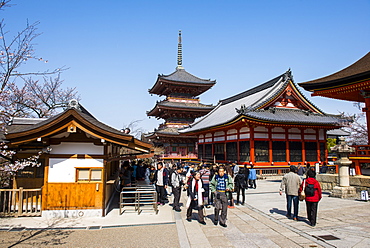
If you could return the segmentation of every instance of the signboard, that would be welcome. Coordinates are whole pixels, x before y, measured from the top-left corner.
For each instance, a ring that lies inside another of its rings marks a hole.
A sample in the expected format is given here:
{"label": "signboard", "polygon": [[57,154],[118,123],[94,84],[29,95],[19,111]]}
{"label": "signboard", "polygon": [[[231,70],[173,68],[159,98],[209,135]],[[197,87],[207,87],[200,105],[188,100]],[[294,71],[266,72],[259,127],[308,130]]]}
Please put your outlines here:
{"label": "signboard", "polygon": [[369,200],[368,191],[364,190],[362,190],[361,193],[361,200],[368,201]]}

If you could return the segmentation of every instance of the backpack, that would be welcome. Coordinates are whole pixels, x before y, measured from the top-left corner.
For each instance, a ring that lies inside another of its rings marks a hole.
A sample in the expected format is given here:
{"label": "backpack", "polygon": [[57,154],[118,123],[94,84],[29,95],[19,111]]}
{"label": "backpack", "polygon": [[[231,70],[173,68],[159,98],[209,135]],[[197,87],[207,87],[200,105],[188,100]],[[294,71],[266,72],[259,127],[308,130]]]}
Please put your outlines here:
{"label": "backpack", "polygon": [[235,181],[235,185],[238,187],[245,189],[247,185],[246,184],[246,178],[245,174],[239,173],[236,176]]}
{"label": "backpack", "polygon": [[174,170],[172,169],[169,170],[169,175],[168,186],[172,187],[172,175],[174,172]]}
{"label": "backpack", "polygon": [[306,196],[314,196],[316,188],[315,190],[314,185],[315,184],[308,184],[308,182],[305,188],[305,192]]}

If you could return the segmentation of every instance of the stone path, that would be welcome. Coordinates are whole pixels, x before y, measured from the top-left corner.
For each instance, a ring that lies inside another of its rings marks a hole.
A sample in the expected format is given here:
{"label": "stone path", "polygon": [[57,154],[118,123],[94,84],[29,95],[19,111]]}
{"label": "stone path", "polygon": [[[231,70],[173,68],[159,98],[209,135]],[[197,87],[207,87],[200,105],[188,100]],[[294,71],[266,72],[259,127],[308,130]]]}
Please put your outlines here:
{"label": "stone path", "polygon": [[[174,212],[168,204],[160,206],[158,215],[151,211],[145,211],[141,214],[133,213],[126,213],[119,216],[118,209],[114,209],[106,217],[65,219],[50,220],[41,217],[25,218],[0,218],[0,247],[46,247],[50,246],[63,247],[195,247],[317,247],[353,247],[357,248],[370,247],[370,202],[333,198],[325,194],[319,204],[318,219],[316,227],[309,226],[305,217],[306,211],[304,202],[300,202],[299,221],[294,221],[285,217],[286,213],[286,206],[285,197],[278,194],[280,179],[275,180],[257,180],[257,189],[247,189],[246,194],[246,204],[237,206],[233,209],[228,209],[227,229],[213,223],[213,207],[206,209],[206,225],[202,225],[196,221],[197,211],[193,213],[193,221],[188,223],[185,219],[186,209],[182,206],[182,212]],[[185,203],[187,198],[183,191],[181,202]]]}
{"label": "stone path", "polygon": [[[216,226],[212,223],[213,217],[213,208],[207,209],[206,225],[201,225],[195,219],[191,222],[184,221],[186,212],[175,213],[177,226],[183,225],[183,233],[179,232],[179,237],[187,237],[188,242],[183,241],[181,247],[370,247],[370,217],[369,213],[370,203],[344,199],[330,198],[327,193],[319,204],[318,221],[316,227],[309,226],[306,217],[305,202],[300,202],[299,221],[294,221],[285,217],[285,197],[278,194],[279,180],[258,181],[257,189],[247,189],[246,198],[247,203],[244,207],[240,205],[233,209],[228,209],[228,215],[227,228]],[[197,218],[197,210],[193,212],[193,219]],[[326,239],[333,238],[333,240]]]}

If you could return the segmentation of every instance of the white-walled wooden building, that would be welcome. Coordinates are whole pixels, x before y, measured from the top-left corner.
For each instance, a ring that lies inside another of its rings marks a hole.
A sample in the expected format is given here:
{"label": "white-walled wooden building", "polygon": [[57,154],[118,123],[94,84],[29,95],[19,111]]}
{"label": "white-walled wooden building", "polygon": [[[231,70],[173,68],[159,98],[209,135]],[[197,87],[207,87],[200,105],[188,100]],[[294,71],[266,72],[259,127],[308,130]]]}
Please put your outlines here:
{"label": "white-walled wooden building", "polygon": [[152,146],[149,144],[136,139],[132,136],[106,125],[99,121],[77,102],[73,100],[65,111],[48,119],[38,119],[14,118],[7,128],[7,133],[4,140],[8,143],[9,148],[17,151],[17,159],[26,158],[42,150],[46,152],[40,157],[41,167],[27,167],[18,173],[16,180],[13,184],[13,188],[42,188],[42,208],[43,214],[49,214],[62,217],[69,216],[104,216],[108,202],[114,190],[114,180],[119,168],[120,160],[134,158],[139,155],[150,153]]}

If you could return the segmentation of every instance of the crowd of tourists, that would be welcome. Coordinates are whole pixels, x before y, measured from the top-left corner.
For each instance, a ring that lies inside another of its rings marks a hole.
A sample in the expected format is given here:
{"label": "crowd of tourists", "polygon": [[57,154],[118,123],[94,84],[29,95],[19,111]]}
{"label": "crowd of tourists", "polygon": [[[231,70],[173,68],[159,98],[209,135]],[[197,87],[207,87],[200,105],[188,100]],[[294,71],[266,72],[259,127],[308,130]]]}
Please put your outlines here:
{"label": "crowd of tourists", "polygon": [[[157,205],[164,205],[169,203],[169,196],[173,194],[173,200],[172,207],[174,211],[181,212],[180,200],[181,196],[181,190],[186,191],[187,196],[186,205],[186,220],[190,222],[193,218],[193,210],[197,210],[199,223],[205,225],[204,216],[204,208],[209,208],[214,207],[214,216],[213,221],[214,225],[220,225],[226,228],[227,208],[234,208],[234,205],[245,205],[245,191],[249,189],[256,189],[257,185],[256,183],[257,177],[254,165],[250,162],[243,165],[237,165],[236,163],[222,164],[202,163],[198,164],[192,163],[166,163],[160,162],[150,165],[135,161],[131,162],[125,161],[122,166],[120,177],[122,187],[131,186],[132,181],[146,180],[155,186],[157,193]],[[316,225],[318,203],[322,196],[320,185],[315,178],[316,175],[315,168],[308,163],[305,167],[300,165],[296,166],[290,166],[290,172],[284,175],[279,190],[280,196],[285,191],[287,206],[287,212],[286,216],[294,220],[298,220],[298,214],[299,200],[305,200],[307,211],[307,218],[312,226]],[[233,192],[236,192],[236,199],[233,198]],[[292,202],[294,211],[292,216]]]}
{"label": "crowd of tourists", "polygon": [[[181,191],[183,190],[187,192],[186,211],[187,221],[192,221],[192,214],[193,210],[198,210],[198,222],[205,225],[204,216],[204,208],[209,208],[214,207],[214,217],[213,221],[215,225],[220,225],[226,228],[227,208],[233,208],[239,204],[245,205],[245,191],[249,188],[256,188],[256,171],[252,163],[248,163],[241,167],[235,163],[225,164],[220,164],[202,163],[198,164],[192,163],[166,163],[158,162],[156,168],[151,168],[149,178],[150,182],[155,185],[158,198],[158,204],[163,205],[169,202],[168,195],[173,194],[173,200],[172,207],[174,211],[181,211],[180,203]],[[233,199],[233,192],[236,192],[236,200]],[[171,189],[169,193],[169,185]]]}

